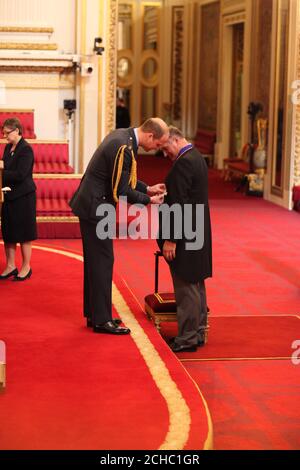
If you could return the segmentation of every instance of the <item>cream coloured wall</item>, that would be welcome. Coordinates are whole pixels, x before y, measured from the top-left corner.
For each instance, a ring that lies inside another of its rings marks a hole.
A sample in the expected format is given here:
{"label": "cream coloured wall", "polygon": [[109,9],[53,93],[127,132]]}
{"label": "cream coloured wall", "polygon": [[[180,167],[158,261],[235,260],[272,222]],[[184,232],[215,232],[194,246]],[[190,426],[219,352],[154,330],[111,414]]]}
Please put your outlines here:
{"label": "cream coloured wall", "polygon": [[77,51],[81,59],[81,66],[84,67],[84,64],[92,64],[93,72],[87,76],[83,76],[80,70],[77,70],[76,77],[76,97],[78,105],[78,109],[76,116],[75,151],[76,166],[75,170],[83,173],[97,145],[97,123],[98,101],[98,63],[95,55],[93,51],[94,38],[99,35],[99,0],[78,0],[77,5]]}
{"label": "cream coloured wall", "polygon": [[[68,136],[67,119],[63,111],[63,99],[75,99],[74,72],[72,75],[72,56],[75,52],[76,26],[76,0],[51,0],[51,2],[44,0],[0,0],[0,41],[1,45],[0,54],[0,77],[6,89],[5,101],[1,102],[1,108],[18,109],[34,109],[35,119],[35,132],[38,139],[66,139]],[[56,50],[47,50],[49,44],[57,45]],[[70,164],[74,164],[74,156],[71,151]],[[11,43],[18,43],[13,50]],[[74,124],[72,124],[72,132],[74,132]],[[47,27],[49,32],[42,29]]]}
{"label": "cream coloured wall", "polygon": [[7,89],[7,101],[9,104],[8,109],[34,109],[35,131],[38,139],[63,139],[67,138],[67,121],[64,116],[62,110],[62,103],[64,99],[72,98],[74,94],[72,90],[69,91],[65,90],[61,91],[57,89],[51,89],[47,90],[39,89],[32,90],[32,89],[25,90],[17,89],[15,90]]}
{"label": "cream coloured wall", "polygon": [[[0,0],[0,10],[1,14],[0,21],[0,26],[43,27],[51,27],[55,30],[51,36],[51,42],[57,43],[60,51],[71,53],[75,51],[75,28],[76,0]],[[25,37],[35,40],[34,34]]]}

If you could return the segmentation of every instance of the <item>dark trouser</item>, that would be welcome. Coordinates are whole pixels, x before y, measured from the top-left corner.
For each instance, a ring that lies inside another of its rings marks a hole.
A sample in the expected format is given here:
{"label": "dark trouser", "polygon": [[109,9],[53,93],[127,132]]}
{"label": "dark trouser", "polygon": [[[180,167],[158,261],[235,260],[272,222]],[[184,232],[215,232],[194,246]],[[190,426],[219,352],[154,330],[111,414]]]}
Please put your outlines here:
{"label": "dark trouser", "polygon": [[82,237],[84,261],[84,316],[90,318],[95,326],[112,320],[112,281],[114,257],[113,250],[113,241],[110,239],[100,240],[96,234],[96,224],[80,219],[80,228]]}
{"label": "dark trouser", "polygon": [[175,339],[175,342],[180,345],[189,346],[196,345],[200,341],[204,341],[205,335],[205,329],[207,325],[207,309],[205,283],[204,280],[194,284],[189,283],[177,277],[174,271],[171,270],[177,307],[178,335]]}

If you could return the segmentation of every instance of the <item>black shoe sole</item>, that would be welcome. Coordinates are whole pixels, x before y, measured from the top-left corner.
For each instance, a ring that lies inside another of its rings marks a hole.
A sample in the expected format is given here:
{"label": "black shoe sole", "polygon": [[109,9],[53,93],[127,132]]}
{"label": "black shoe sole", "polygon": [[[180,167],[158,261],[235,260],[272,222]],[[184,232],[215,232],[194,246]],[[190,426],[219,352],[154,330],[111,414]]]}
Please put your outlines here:
{"label": "black shoe sole", "polygon": [[129,329],[125,331],[110,331],[103,329],[94,327],[93,330],[94,333],[108,334],[117,335],[125,335],[130,334],[130,330]]}

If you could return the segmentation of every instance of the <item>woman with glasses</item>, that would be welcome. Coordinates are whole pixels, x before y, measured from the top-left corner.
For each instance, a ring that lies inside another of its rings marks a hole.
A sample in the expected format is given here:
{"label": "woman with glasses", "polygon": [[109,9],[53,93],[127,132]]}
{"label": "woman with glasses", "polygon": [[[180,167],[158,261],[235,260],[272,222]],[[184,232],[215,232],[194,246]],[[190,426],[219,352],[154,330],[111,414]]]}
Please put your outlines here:
{"label": "woman with glasses", "polygon": [[[5,193],[1,216],[1,226],[6,258],[6,265],[4,270],[0,276],[0,280],[8,279],[12,277],[14,281],[23,281],[30,278],[32,272],[30,263],[31,257],[31,242],[37,238],[36,219],[36,187],[32,177],[34,158],[32,147],[22,138],[22,127],[20,121],[16,118],[12,118],[5,121],[2,128],[3,136],[8,142],[5,148],[3,158],[4,163],[3,178],[3,186],[8,186],[12,190]],[[15,260],[16,244],[20,242],[22,257],[22,265],[19,272],[16,267]]]}

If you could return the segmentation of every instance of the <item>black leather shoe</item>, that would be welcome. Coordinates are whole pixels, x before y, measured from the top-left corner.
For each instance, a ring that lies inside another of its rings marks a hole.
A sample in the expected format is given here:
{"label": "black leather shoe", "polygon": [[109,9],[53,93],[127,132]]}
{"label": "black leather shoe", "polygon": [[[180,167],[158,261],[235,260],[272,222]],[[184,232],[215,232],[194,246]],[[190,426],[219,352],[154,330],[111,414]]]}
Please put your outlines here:
{"label": "black leather shoe", "polygon": [[177,353],[178,352],[193,352],[197,351],[197,346],[191,346],[179,345],[175,343],[174,343],[170,345],[172,351]]}
{"label": "black leather shoe", "polygon": [[8,273],[9,274],[4,275],[0,275],[0,280],[8,279],[9,277],[13,276],[17,276],[18,274],[18,270],[16,267],[15,269]]}
{"label": "black leather shoe", "polygon": [[110,321],[100,325],[94,325],[93,330],[94,332],[99,333],[104,333],[122,335],[129,334],[131,329],[127,328],[114,325],[116,324],[112,321]]}
{"label": "black leather shoe", "polygon": [[[112,321],[116,326],[119,326],[122,322],[122,320],[118,318],[113,318]],[[86,321],[86,325],[89,329],[89,327],[93,327],[93,323],[91,319],[89,318],[88,317]]]}
{"label": "black leather shoe", "polygon": [[22,277],[21,277],[17,275],[13,278],[13,281],[25,281],[25,280],[30,278],[32,274],[32,270],[30,267],[30,269],[26,275]]}

